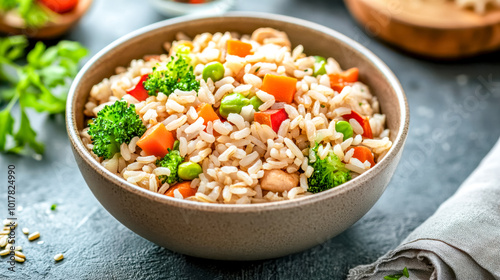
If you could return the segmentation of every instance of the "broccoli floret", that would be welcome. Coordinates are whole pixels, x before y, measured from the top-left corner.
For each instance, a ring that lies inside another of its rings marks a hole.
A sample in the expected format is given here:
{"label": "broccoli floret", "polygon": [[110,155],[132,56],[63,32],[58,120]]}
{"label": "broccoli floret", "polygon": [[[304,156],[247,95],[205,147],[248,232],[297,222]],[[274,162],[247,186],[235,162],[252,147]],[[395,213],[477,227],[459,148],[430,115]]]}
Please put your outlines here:
{"label": "broccoli floret", "polygon": [[170,185],[172,185],[178,182],[182,182],[182,179],[179,178],[178,173],[178,167],[184,160],[184,158],[179,154],[181,153],[177,150],[172,150],[168,149],[169,153],[167,153],[163,159],[159,160],[157,160],[156,165],[159,167],[165,167],[169,168],[170,172],[170,176],[162,175],[158,177],[162,183],[162,184],[166,182]]}
{"label": "broccoli floret", "polygon": [[97,115],[90,124],[88,132],[93,142],[93,152],[98,156],[107,159],[111,158],[120,151],[120,145],[123,143],[130,143],[131,139],[136,136],[141,136],[145,133],[146,128],[136,111],[132,103],[129,108],[127,101],[117,101],[112,105],[105,106]]}
{"label": "broccoli floret", "polygon": [[337,186],[351,179],[350,172],[341,161],[337,155],[335,155],[333,151],[330,151],[328,155],[324,159],[320,159],[317,153],[319,145],[318,143],[312,150],[317,161],[308,163],[314,168],[313,174],[308,179],[308,191],[314,193],[324,191]]}
{"label": "broccoli floret", "polygon": [[173,55],[167,65],[165,70],[158,70],[155,66],[153,69],[153,73],[150,74],[148,78],[144,83],[144,87],[150,96],[157,96],[158,92],[162,92],[168,96],[176,89],[184,91],[189,91],[193,90],[198,91],[200,87],[200,82],[196,80],[194,73],[193,66],[189,65],[190,60],[187,55],[180,54],[175,57]]}

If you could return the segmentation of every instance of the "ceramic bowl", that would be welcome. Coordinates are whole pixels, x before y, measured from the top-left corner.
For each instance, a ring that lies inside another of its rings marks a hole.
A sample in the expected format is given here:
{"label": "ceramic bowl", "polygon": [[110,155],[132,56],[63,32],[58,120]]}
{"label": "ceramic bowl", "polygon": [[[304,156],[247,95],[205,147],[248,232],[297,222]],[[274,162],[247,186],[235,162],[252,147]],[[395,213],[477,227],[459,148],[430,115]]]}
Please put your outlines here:
{"label": "ceramic bowl", "polygon": [[[170,250],[197,257],[226,260],[254,260],[278,257],[308,249],[341,233],[362,217],[382,195],[392,176],[400,159],[408,130],[409,120],[409,110],[403,90],[395,76],[384,63],[366,48],[338,32],[314,23],[281,15],[241,12],[228,14],[222,17],[187,17],[168,20],[151,25],[124,36],[102,50],[89,61],[78,74],[69,93],[66,114],[67,129],[77,163],[90,189],[102,205],[120,222],[139,235]],[[384,158],[367,172],[336,188],[300,199],[263,204],[239,205],[209,204],[175,199],[146,190],[131,184],[107,171],[89,154],[78,134],[85,126],[83,110],[91,88],[104,78],[113,75],[116,67],[129,65],[130,61],[151,54],[162,53],[163,42],[174,40],[176,32],[181,31],[191,36],[204,32],[233,31],[248,34],[260,27],[272,27],[286,32],[294,46],[302,43],[306,53],[336,58],[343,68],[358,67],[361,73],[360,80],[367,84],[378,98],[390,129],[393,146]]]}
{"label": "ceramic bowl", "polygon": [[203,14],[208,15],[220,15],[228,10],[233,4],[235,0],[215,0],[204,3],[194,4],[178,2],[171,0],[149,0],[150,3],[156,10],[158,12],[165,16],[180,16],[190,14],[194,14],[199,15]]}

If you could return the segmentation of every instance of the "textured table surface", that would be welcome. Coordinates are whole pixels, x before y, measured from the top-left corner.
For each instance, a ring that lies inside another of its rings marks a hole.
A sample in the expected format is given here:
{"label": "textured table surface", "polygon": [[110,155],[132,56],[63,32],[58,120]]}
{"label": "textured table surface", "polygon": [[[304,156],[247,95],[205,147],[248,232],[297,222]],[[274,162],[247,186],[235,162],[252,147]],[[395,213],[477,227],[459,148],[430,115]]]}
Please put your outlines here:
{"label": "textured table surface", "polygon": [[[233,9],[269,12],[288,15],[316,22],[337,30],[360,42],[385,61],[398,77],[406,91],[411,111],[411,127],[404,153],[396,173],[386,191],[370,212],[348,230],[323,244],[303,252],[277,259],[252,262],[225,262],[200,259],[177,254],[144,240],[113,219],[93,196],[84,181],[75,163],[65,129],[63,115],[39,120],[44,132],[39,136],[49,144],[42,161],[3,154],[0,159],[0,184],[5,187],[7,165],[15,164],[17,172],[17,200],[19,227],[17,231],[17,244],[23,246],[28,261],[16,265],[16,274],[8,273],[5,258],[0,262],[0,278],[23,279],[310,279],[344,279],[349,269],[357,265],[371,262],[396,245],[435,211],[439,205],[453,193],[489,150],[500,135],[500,54],[494,54],[456,63],[439,63],[422,60],[397,51],[374,39],[352,20],[341,1],[321,0],[239,0]],[[162,19],[145,1],[129,0],[95,0],[91,10],[67,37],[87,45],[93,54],[117,38],[131,31]],[[30,243],[19,229],[23,227],[41,232],[41,239]],[[7,216],[6,191],[2,188],[0,217]],[[51,258],[57,253],[64,253],[66,259],[56,264]],[[373,23],[372,31],[384,27],[384,20]],[[53,203],[59,204],[55,212],[49,209]]]}

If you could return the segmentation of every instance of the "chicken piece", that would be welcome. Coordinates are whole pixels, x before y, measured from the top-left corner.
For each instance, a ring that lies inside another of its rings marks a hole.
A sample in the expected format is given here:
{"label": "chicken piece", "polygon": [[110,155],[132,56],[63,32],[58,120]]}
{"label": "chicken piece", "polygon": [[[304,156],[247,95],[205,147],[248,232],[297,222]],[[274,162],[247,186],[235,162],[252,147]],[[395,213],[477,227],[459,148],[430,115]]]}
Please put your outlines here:
{"label": "chicken piece", "polygon": [[268,28],[260,28],[256,30],[252,33],[251,39],[261,44],[275,44],[281,46],[288,47],[289,49],[291,48],[291,44],[288,37],[285,32],[282,32],[272,28],[266,27]]}
{"label": "chicken piece", "polygon": [[288,191],[295,187],[297,187],[299,182],[299,174],[295,173],[290,174],[282,170],[266,170],[261,181],[261,189],[275,192],[279,192]]}

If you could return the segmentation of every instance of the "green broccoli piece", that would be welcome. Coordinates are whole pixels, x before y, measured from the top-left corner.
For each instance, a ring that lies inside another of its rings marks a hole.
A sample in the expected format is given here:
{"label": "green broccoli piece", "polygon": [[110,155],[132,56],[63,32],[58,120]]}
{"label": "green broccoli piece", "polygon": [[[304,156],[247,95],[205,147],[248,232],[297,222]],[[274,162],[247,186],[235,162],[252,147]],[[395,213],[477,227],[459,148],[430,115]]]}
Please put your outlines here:
{"label": "green broccoli piece", "polygon": [[169,153],[167,153],[163,159],[157,160],[156,165],[159,167],[165,167],[169,168],[170,172],[170,176],[162,175],[158,177],[162,183],[162,184],[167,183],[170,185],[183,181],[178,175],[178,166],[185,160],[180,154],[179,150],[172,150],[168,149]]}
{"label": "green broccoli piece", "polygon": [[308,191],[314,193],[315,193],[327,190],[342,184],[351,179],[350,172],[341,161],[337,155],[335,155],[333,151],[330,151],[328,155],[324,159],[320,159],[317,153],[319,144],[315,144],[317,145],[312,149],[312,154],[313,152],[317,161],[308,163],[314,168],[314,172],[308,179]]}
{"label": "green broccoli piece", "polygon": [[196,80],[193,67],[189,64],[190,60],[189,56],[182,54],[178,54],[177,57],[171,57],[171,59],[166,66],[167,69],[163,70],[158,70],[155,66],[152,72],[144,83],[144,87],[150,96],[157,96],[158,92],[162,92],[168,96],[177,89],[184,91],[189,91],[193,90],[198,91],[200,87],[200,82]]}
{"label": "green broccoli piece", "polygon": [[146,128],[136,111],[132,103],[129,108],[127,101],[117,101],[112,105],[105,106],[97,115],[97,116],[89,126],[88,132],[93,142],[93,151],[96,155],[105,159],[110,159],[117,153],[120,151],[120,145],[123,143],[130,143],[131,139],[136,136],[141,136],[145,133]]}

